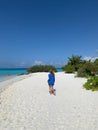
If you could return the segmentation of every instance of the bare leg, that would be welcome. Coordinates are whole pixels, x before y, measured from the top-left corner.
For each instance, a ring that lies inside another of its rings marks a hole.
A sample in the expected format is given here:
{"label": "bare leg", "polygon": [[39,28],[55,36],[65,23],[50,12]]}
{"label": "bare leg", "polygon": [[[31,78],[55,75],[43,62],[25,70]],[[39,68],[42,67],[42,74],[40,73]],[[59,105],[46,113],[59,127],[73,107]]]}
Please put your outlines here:
{"label": "bare leg", "polygon": [[52,86],[49,86],[49,93],[52,94]]}
{"label": "bare leg", "polygon": [[52,85],[52,94],[55,95],[56,95],[54,87]]}
{"label": "bare leg", "polygon": [[49,92],[50,94],[54,94],[55,96],[55,91],[53,86],[49,86]]}
{"label": "bare leg", "polygon": [[54,90],[53,86],[52,85],[51,90],[53,94]]}

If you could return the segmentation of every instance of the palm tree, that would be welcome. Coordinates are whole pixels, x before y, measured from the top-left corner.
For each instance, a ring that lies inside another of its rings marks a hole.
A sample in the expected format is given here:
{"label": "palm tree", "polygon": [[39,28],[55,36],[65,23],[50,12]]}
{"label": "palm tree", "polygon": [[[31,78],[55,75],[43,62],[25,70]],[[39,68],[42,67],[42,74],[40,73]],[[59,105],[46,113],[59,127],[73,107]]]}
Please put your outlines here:
{"label": "palm tree", "polygon": [[78,70],[80,66],[83,62],[82,58],[81,60],[82,56],[72,55],[72,57],[70,59],[68,56],[69,62],[68,60],[68,64],[74,66],[76,72]]}

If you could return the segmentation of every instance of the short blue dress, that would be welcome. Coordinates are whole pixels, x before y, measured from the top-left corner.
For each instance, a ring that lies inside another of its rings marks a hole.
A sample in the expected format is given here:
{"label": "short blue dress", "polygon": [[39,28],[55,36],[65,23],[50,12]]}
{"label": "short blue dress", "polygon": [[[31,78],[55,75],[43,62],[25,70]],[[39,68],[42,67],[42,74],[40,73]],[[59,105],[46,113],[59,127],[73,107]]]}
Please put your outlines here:
{"label": "short blue dress", "polygon": [[53,74],[48,74],[48,84],[49,86],[53,86],[55,82],[55,76],[51,75]]}

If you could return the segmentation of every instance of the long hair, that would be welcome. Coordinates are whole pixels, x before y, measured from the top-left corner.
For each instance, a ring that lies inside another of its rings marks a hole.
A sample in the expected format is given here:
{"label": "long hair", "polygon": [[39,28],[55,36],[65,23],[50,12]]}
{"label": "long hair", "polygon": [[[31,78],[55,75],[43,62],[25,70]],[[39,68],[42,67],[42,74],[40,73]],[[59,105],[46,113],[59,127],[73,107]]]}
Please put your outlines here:
{"label": "long hair", "polygon": [[50,70],[50,73],[55,77],[54,71],[52,70]]}

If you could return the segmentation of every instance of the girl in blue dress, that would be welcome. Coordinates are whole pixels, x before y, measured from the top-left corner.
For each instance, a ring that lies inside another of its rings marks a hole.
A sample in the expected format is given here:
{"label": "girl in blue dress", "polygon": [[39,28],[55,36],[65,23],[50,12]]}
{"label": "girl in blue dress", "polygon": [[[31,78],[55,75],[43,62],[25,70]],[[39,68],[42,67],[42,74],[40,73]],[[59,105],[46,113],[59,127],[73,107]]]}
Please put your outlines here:
{"label": "girl in blue dress", "polygon": [[55,75],[53,71],[51,69],[50,72],[48,75],[48,79],[49,91],[50,94],[54,93],[54,89],[53,86],[54,88],[55,79]]}

